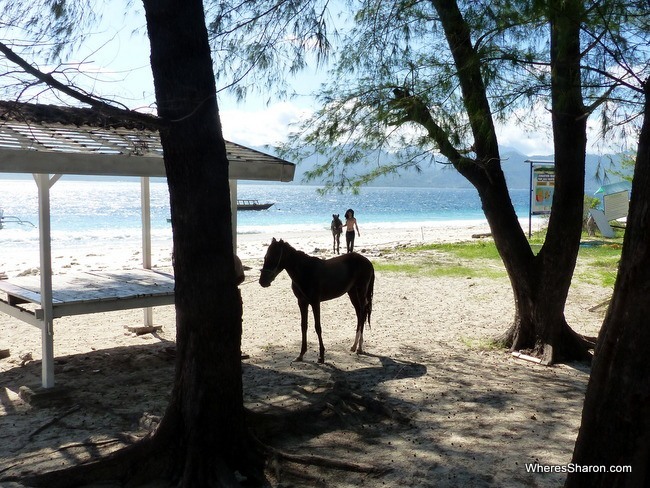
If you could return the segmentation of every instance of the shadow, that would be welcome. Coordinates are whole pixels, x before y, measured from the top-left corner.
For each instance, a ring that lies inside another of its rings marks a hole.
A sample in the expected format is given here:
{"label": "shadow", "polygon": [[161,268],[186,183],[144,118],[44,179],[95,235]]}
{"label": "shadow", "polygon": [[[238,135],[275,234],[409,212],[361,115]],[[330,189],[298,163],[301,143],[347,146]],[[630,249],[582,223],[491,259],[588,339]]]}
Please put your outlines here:
{"label": "shadow", "polygon": [[[387,470],[379,482],[391,486],[522,486],[560,486],[563,475],[527,473],[525,463],[560,464],[569,462],[580,418],[589,371],[577,365],[548,368],[516,360],[502,351],[483,351],[446,343],[421,347],[393,344],[388,354],[352,354],[341,344],[332,344],[326,365],[308,361],[293,363],[295,343],[254,350],[242,366],[245,404],[250,413],[250,424],[262,442],[288,452],[300,454],[316,453],[329,458],[382,466]],[[174,375],[173,343],[159,343],[100,350],[55,358],[56,381],[68,391],[60,403],[31,408],[15,397],[20,386],[40,384],[40,361],[0,372],[0,403],[5,413],[0,418],[0,429],[13,442],[0,444],[0,476],[39,472],[92,459],[129,444],[155,427],[167,408]],[[372,483],[367,474],[312,466],[299,466],[291,462],[272,468],[284,484],[297,486],[356,485]]]}
{"label": "shadow", "polygon": [[[247,406],[252,412],[252,423],[263,442],[294,454],[318,453],[335,459],[359,461],[394,469],[382,476],[381,482],[389,486],[470,486],[481,487],[504,486],[561,486],[563,474],[537,474],[526,471],[526,463],[555,464],[568,463],[577,432],[589,371],[579,364],[545,367],[516,360],[504,351],[484,351],[451,345],[430,349],[396,344],[391,355],[342,353],[337,344],[331,346],[324,366],[313,362],[291,363],[291,354],[286,347],[268,347],[266,359],[254,358],[244,369]],[[314,466],[292,469],[283,465],[278,476],[285,483],[306,486],[305,472],[311,481],[323,479],[324,471]],[[348,485],[367,483],[367,475],[336,471],[337,482]]]}
{"label": "shadow", "polygon": [[[154,344],[128,346],[98,350],[87,353],[55,357],[56,386],[52,391],[40,389],[41,361],[35,361],[0,372],[0,400],[3,410],[0,420],[0,431],[12,439],[11,443],[0,443],[0,476],[7,476],[17,469],[13,474],[38,473],[90,460],[132,443],[155,427],[167,407],[174,375],[174,358],[169,353],[170,342],[158,342]],[[25,402],[18,395],[22,386],[27,386],[42,397]]]}

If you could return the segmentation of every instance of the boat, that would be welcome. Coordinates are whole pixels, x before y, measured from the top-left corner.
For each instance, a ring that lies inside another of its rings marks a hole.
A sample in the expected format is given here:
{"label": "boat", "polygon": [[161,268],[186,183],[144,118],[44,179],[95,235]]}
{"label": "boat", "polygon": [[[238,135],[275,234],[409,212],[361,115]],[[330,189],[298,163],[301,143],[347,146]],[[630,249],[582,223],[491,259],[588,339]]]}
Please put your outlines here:
{"label": "boat", "polygon": [[4,216],[4,210],[0,207],[0,230],[4,227],[5,224],[10,223],[14,223],[22,225],[29,225],[35,227],[33,223],[23,220],[18,217],[12,216]]}
{"label": "boat", "polygon": [[273,202],[261,203],[257,200],[251,199],[237,199],[237,210],[254,210],[256,211],[261,210],[265,210],[269,208],[274,204]]}
{"label": "boat", "polygon": [[[262,210],[266,210],[275,204],[273,202],[261,203],[257,200],[251,199],[237,199],[237,210],[246,211],[252,210],[257,211]],[[171,218],[166,218],[167,222],[171,224]]]}

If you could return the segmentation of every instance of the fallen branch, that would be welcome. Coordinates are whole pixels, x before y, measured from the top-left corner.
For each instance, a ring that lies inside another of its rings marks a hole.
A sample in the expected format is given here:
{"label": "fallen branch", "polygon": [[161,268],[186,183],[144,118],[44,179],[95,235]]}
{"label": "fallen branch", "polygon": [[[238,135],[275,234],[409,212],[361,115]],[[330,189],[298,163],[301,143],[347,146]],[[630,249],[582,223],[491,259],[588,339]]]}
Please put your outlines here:
{"label": "fallen branch", "polygon": [[35,436],[49,427],[55,424],[67,416],[79,410],[81,406],[76,405],[58,416],[52,419],[38,428],[34,431],[28,436],[28,440],[32,440]]}
{"label": "fallen branch", "polygon": [[370,464],[346,461],[338,459],[327,458],[322,456],[312,455],[301,455],[286,452],[262,443],[258,439],[257,441],[261,448],[268,454],[282,460],[305,465],[310,465],[336,469],[370,474],[381,475],[390,472],[391,468],[380,467]]}
{"label": "fallen branch", "polygon": [[588,309],[590,312],[594,312],[598,310],[599,309],[608,307],[611,300],[611,298],[608,298],[608,299]]}
{"label": "fallen branch", "polygon": [[57,452],[61,452],[68,449],[72,449],[82,447],[99,447],[118,443],[126,445],[129,445],[133,443],[125,442],[123,439],[115,438],[113,439],[108,439],[100,441],[86,441],[74,443],[67,444],[56,449]]}

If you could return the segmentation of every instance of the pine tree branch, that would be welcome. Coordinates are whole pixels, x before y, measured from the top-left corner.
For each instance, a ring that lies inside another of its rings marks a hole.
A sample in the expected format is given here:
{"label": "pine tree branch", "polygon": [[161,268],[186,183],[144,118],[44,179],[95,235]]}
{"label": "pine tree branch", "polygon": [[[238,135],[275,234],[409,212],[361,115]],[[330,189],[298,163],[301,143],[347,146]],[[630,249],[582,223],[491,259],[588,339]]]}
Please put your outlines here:
{"label": "pine tree branch", "polygon": [[133,111],[125,107],[123,108],[117,107],[95,97],[84,93],[57,80],[52,74],[42,72],[16,53],[4,43],[0,42],[0,52],[10,61],[18,66],[25,72],[48,86],[65,94],[85,104],[89,105],[94,109],[108,115],[160,128],[164,125],[161,119],[154,116]]}

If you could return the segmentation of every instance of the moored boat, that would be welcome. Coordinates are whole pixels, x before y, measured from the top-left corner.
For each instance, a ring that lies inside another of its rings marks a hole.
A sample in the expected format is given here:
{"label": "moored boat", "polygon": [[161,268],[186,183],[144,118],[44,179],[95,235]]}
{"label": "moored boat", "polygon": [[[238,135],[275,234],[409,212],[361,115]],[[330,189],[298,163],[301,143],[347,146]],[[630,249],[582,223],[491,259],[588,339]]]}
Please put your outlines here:
{"label": "moored boat", "polygon": [[257,200],[251,199],[237,199],[237,210],[265,210],[269,208],[274,204],[273,202],[261,203]]}

